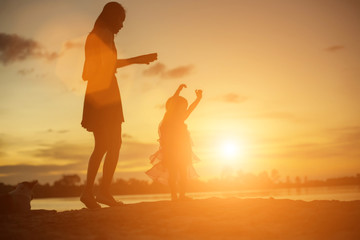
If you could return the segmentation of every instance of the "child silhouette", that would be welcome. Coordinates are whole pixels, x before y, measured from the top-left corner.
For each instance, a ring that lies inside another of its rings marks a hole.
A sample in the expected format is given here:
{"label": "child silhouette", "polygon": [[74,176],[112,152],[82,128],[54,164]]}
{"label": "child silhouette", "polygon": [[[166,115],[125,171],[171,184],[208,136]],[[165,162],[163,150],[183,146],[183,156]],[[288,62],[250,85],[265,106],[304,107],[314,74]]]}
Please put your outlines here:
{"label": "child silhouette", "polygon": [[[188,108],[188,101],[183,97],[179,96],[181,90],[187,86],[185,84],[181,84],[173,96],[168,99],[166,103],[166,111],[162,120],[159,126],[159,139],[160,147],[158,151],[150,157],[151,162],[154,166],[145,173],[153,179],[163,183],[168,183],[170,187],[172,200],[185,200],[190,198],[185,196],[187,178],[198,177],[192,165],[192,160],[197,158],[192,151],[190,136],[185,121],[201,100],[202,96],[202,90],[195,90],[196,95],[196,99]],[[179,190],[177,192],[177,185],[179,185]],[[179,196],[176,194],[179,192]]]}

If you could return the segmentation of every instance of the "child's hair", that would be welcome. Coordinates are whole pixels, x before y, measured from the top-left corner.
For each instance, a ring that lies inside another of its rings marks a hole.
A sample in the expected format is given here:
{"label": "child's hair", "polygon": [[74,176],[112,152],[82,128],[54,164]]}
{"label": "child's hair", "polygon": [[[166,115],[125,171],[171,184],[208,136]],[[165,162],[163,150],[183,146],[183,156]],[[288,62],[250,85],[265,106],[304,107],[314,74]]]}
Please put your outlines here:
{"label": "child's hair", "polygon": [[188,104],[187,100],[183,97],[179,96],[173,96],[168,99],[166,103],[166,111],[169,112],[173,111],[181,107],[187,109]]}
{"label": "child's hair", "polygon": [[164,120],[169,120],[174,118],[178,118],[181,119],[183,115],[184,115],[186,111],[188,106],[188,102],[187,101],[184,97],[178,96],[173,96],[169,98],[166,103],[166,112],[164,116]]}

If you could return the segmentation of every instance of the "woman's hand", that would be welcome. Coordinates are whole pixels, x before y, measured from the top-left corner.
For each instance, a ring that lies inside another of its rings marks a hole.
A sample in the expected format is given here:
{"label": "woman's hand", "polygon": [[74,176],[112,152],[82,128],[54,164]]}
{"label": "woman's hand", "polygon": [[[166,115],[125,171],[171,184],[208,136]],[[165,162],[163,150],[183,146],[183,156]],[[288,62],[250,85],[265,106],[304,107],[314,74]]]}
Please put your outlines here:
{"label": "woman's hand", "polygon": [[140,64],[149,64],[149,63],[154,61],[157,60],[157,55],[158,57],[157,53],[152,53],[150,54],[142,55],[135,58],[136,59],[135,61]]}

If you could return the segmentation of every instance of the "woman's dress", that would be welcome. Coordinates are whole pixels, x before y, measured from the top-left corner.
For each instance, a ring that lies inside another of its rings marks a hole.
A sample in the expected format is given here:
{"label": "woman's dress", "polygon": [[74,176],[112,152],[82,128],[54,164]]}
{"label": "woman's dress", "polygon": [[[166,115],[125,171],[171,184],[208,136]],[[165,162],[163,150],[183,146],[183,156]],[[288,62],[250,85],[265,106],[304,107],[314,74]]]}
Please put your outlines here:
{"label": "woman's dress", "polygon": [[83,79],[88,82],[84,102],[82,122],[81,123],[83,127],[89,131],[92,131],[102,129],[112,129],[116,127],[124,121],[122,105],[118,84],[115,76],[117,60],[117,54],[114,42],[114,34],[105,28],[96,32],[92,32],[88,35],[85,46],[85,62],[83,72]]}

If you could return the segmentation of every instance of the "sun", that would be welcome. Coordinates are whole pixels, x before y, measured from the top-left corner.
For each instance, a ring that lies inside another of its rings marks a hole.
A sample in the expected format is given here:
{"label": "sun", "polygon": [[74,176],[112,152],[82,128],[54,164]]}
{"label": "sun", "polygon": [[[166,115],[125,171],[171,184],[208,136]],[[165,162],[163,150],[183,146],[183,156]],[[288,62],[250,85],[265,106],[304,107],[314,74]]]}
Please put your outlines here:
{"label": "sun", "polygon": [[232,158],[236,157],[236,156],[238,152],[238,147],[236,143],[233,141],[227,140],[223,142],[221,146],[221,152],[223,156],[224,157],[228,158]]}
{"label": "sun", "polygon": [[237,164],[242,154],[242,147],[239,141],[237,141],[233,139],[224,139],[226,140],[222,140],[219,146],[219,155],[220,159],[223,164],[233,166]]}

